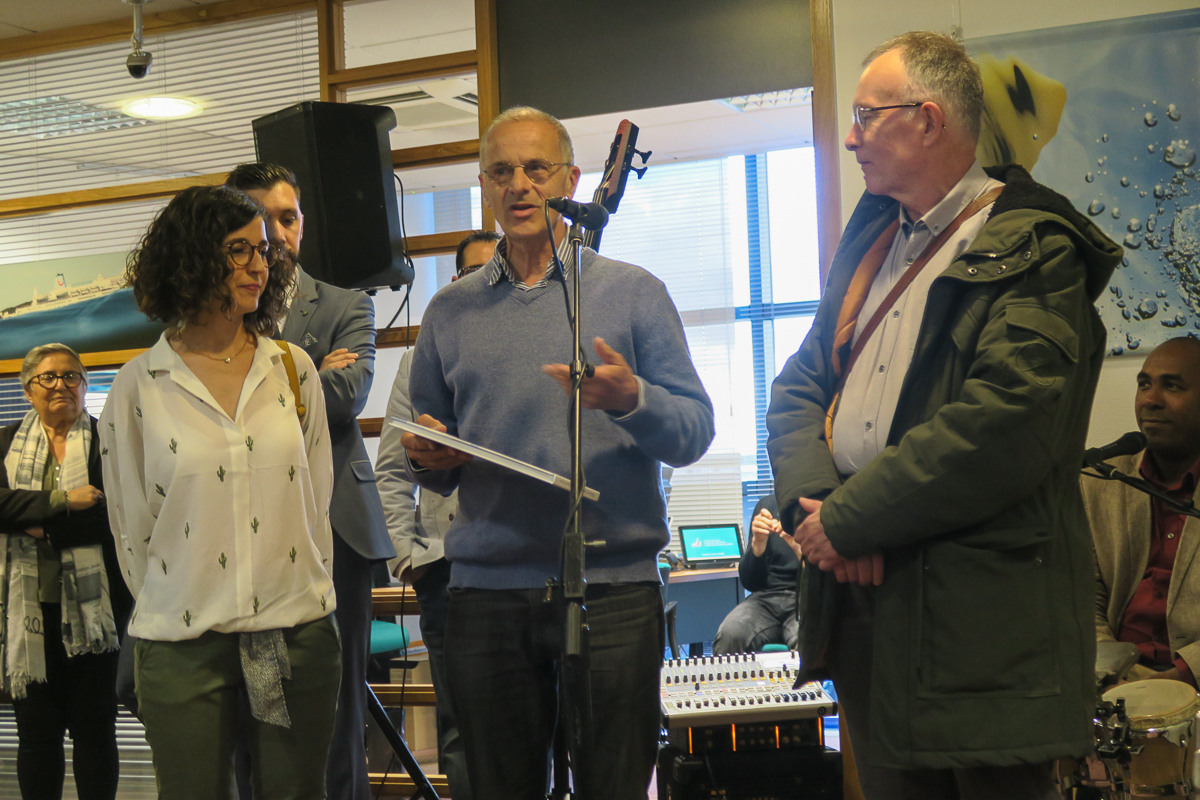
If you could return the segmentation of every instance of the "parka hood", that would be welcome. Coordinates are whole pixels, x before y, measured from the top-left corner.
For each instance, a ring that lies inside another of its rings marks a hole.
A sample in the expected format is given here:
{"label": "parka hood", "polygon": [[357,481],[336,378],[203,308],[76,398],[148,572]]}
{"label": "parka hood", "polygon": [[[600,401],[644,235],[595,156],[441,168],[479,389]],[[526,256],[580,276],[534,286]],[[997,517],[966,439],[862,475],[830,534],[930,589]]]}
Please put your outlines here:
{"label": "parka hood", "polygon": [[1035,181],[1023,167],[1013,164],[984,169],[989,176],[1006,184],[1004,189],[993,205],[988,219],[1007,213],[1015,214],[1037,212],[1053,214],[1061,218],[1068,229],[1073,231],[1078,245],[1078,253],[1087,268],[1086,285],[1089,297],[1095,302],[1107,286],[1113,272],[1125,252],[1091,220],[1074,207],[1066,197]]}

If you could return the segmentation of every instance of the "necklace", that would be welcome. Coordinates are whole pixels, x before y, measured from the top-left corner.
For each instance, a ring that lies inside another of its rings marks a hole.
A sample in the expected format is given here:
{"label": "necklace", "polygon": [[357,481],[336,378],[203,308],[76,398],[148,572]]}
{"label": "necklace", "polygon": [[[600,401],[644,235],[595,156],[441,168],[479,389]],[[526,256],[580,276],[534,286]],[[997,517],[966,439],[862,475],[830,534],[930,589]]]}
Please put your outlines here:
{"label": "necklace", "polygon": [[233,358],[235,358],[243,352],[249,343],[250,337],[244,337],[241,347],[231,356],[224,358],[197,350],[190,347],[182,337],[181,333],[177,335],[181,344],[187,352],[202,356],[211,360],[230,364]]}

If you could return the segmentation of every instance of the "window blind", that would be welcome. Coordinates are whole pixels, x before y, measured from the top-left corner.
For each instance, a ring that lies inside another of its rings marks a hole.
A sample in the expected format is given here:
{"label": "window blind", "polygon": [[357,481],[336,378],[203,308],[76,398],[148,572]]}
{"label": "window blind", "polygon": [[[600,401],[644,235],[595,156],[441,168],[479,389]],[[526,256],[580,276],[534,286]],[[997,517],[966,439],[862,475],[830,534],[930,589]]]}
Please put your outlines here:
{"label": "window blind", "polygon": [[[155,56],[149,75],[141,80],[130,79],[124,65],[128,42],[116,42],[0,62],[0,199],[70,191],[224,171],[255,156],[250,120],[302,100],[319,97],[315,12],[271,16],[149,36],[144,47]],[[180,96],[200,102],[204,109],[197,117],[150,122],[126,116],[120,108],[131,99],[161,95]]]}

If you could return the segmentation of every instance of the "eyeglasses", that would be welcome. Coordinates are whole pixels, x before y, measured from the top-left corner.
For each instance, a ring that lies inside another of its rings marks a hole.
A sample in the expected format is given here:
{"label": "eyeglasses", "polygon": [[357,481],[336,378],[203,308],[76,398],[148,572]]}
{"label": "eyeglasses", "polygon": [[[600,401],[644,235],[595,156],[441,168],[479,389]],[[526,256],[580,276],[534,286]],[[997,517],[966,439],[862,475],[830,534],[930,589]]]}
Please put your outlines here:
{"label": "eyeglasses", "polygon": [[859,106],[853,106],[853,122],[859,125],[860,128],[865,128],[870,120],[879,112],[886,110],[904,108],[913,108],[922,106],[926,101],[919,101],[900,104],[876,106],[875,107]]}
{"label": "eyeglasses", "polygon": [[233,264],[239,268],[249,267],[255,253],[259,255],[266,267],[270,268],[275,264],[278,254],[277,249],[272,245],[266,244],[255,246],[243,241],[239,241],[225,245],[225,250]]}
{"label": "eyeglasses", "polygon": [[33,376],[30,382],[36,382],[41,386],[48,389],[53,388],[60,379],[67,388],[73,389],[78,387],[85,380],[82,373],[74,371],[68,371],[63,373],[46,372]]}
{"label": "eyeglasses", "polygon": [[553,163],[536,159],[517,165],[513,165],[503,162],[496,162],[482,171],[493,183],[499,186],[506,186],[512,181],[516,169],[522,169],[530,182],[536,185],[540,185],[546,183],[558,168],[564,166],[569,166],[571,162]]}

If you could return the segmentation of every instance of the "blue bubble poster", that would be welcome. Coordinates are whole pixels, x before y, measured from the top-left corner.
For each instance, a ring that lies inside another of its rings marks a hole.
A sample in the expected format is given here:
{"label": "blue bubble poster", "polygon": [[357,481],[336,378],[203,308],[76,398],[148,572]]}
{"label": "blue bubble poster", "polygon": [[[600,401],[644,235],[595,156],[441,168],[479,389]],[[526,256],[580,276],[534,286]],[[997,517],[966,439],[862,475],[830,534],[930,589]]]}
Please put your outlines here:
{"label": "blue bubble poster", "polygon": [[1142,354],[1163,341],[1181,335],[1200,336],[1200,176],[1195,149],[1200,145],[1200,10],[1188,10],[967,40],[967,47],[979,61],[985,79],[987,110],[979,154],[982,161],[1016,160],[1030,167],[1034,178],[1061,193],[1125,249],[1125,258],[1097,306],[1107,329],[1109,355]]}

